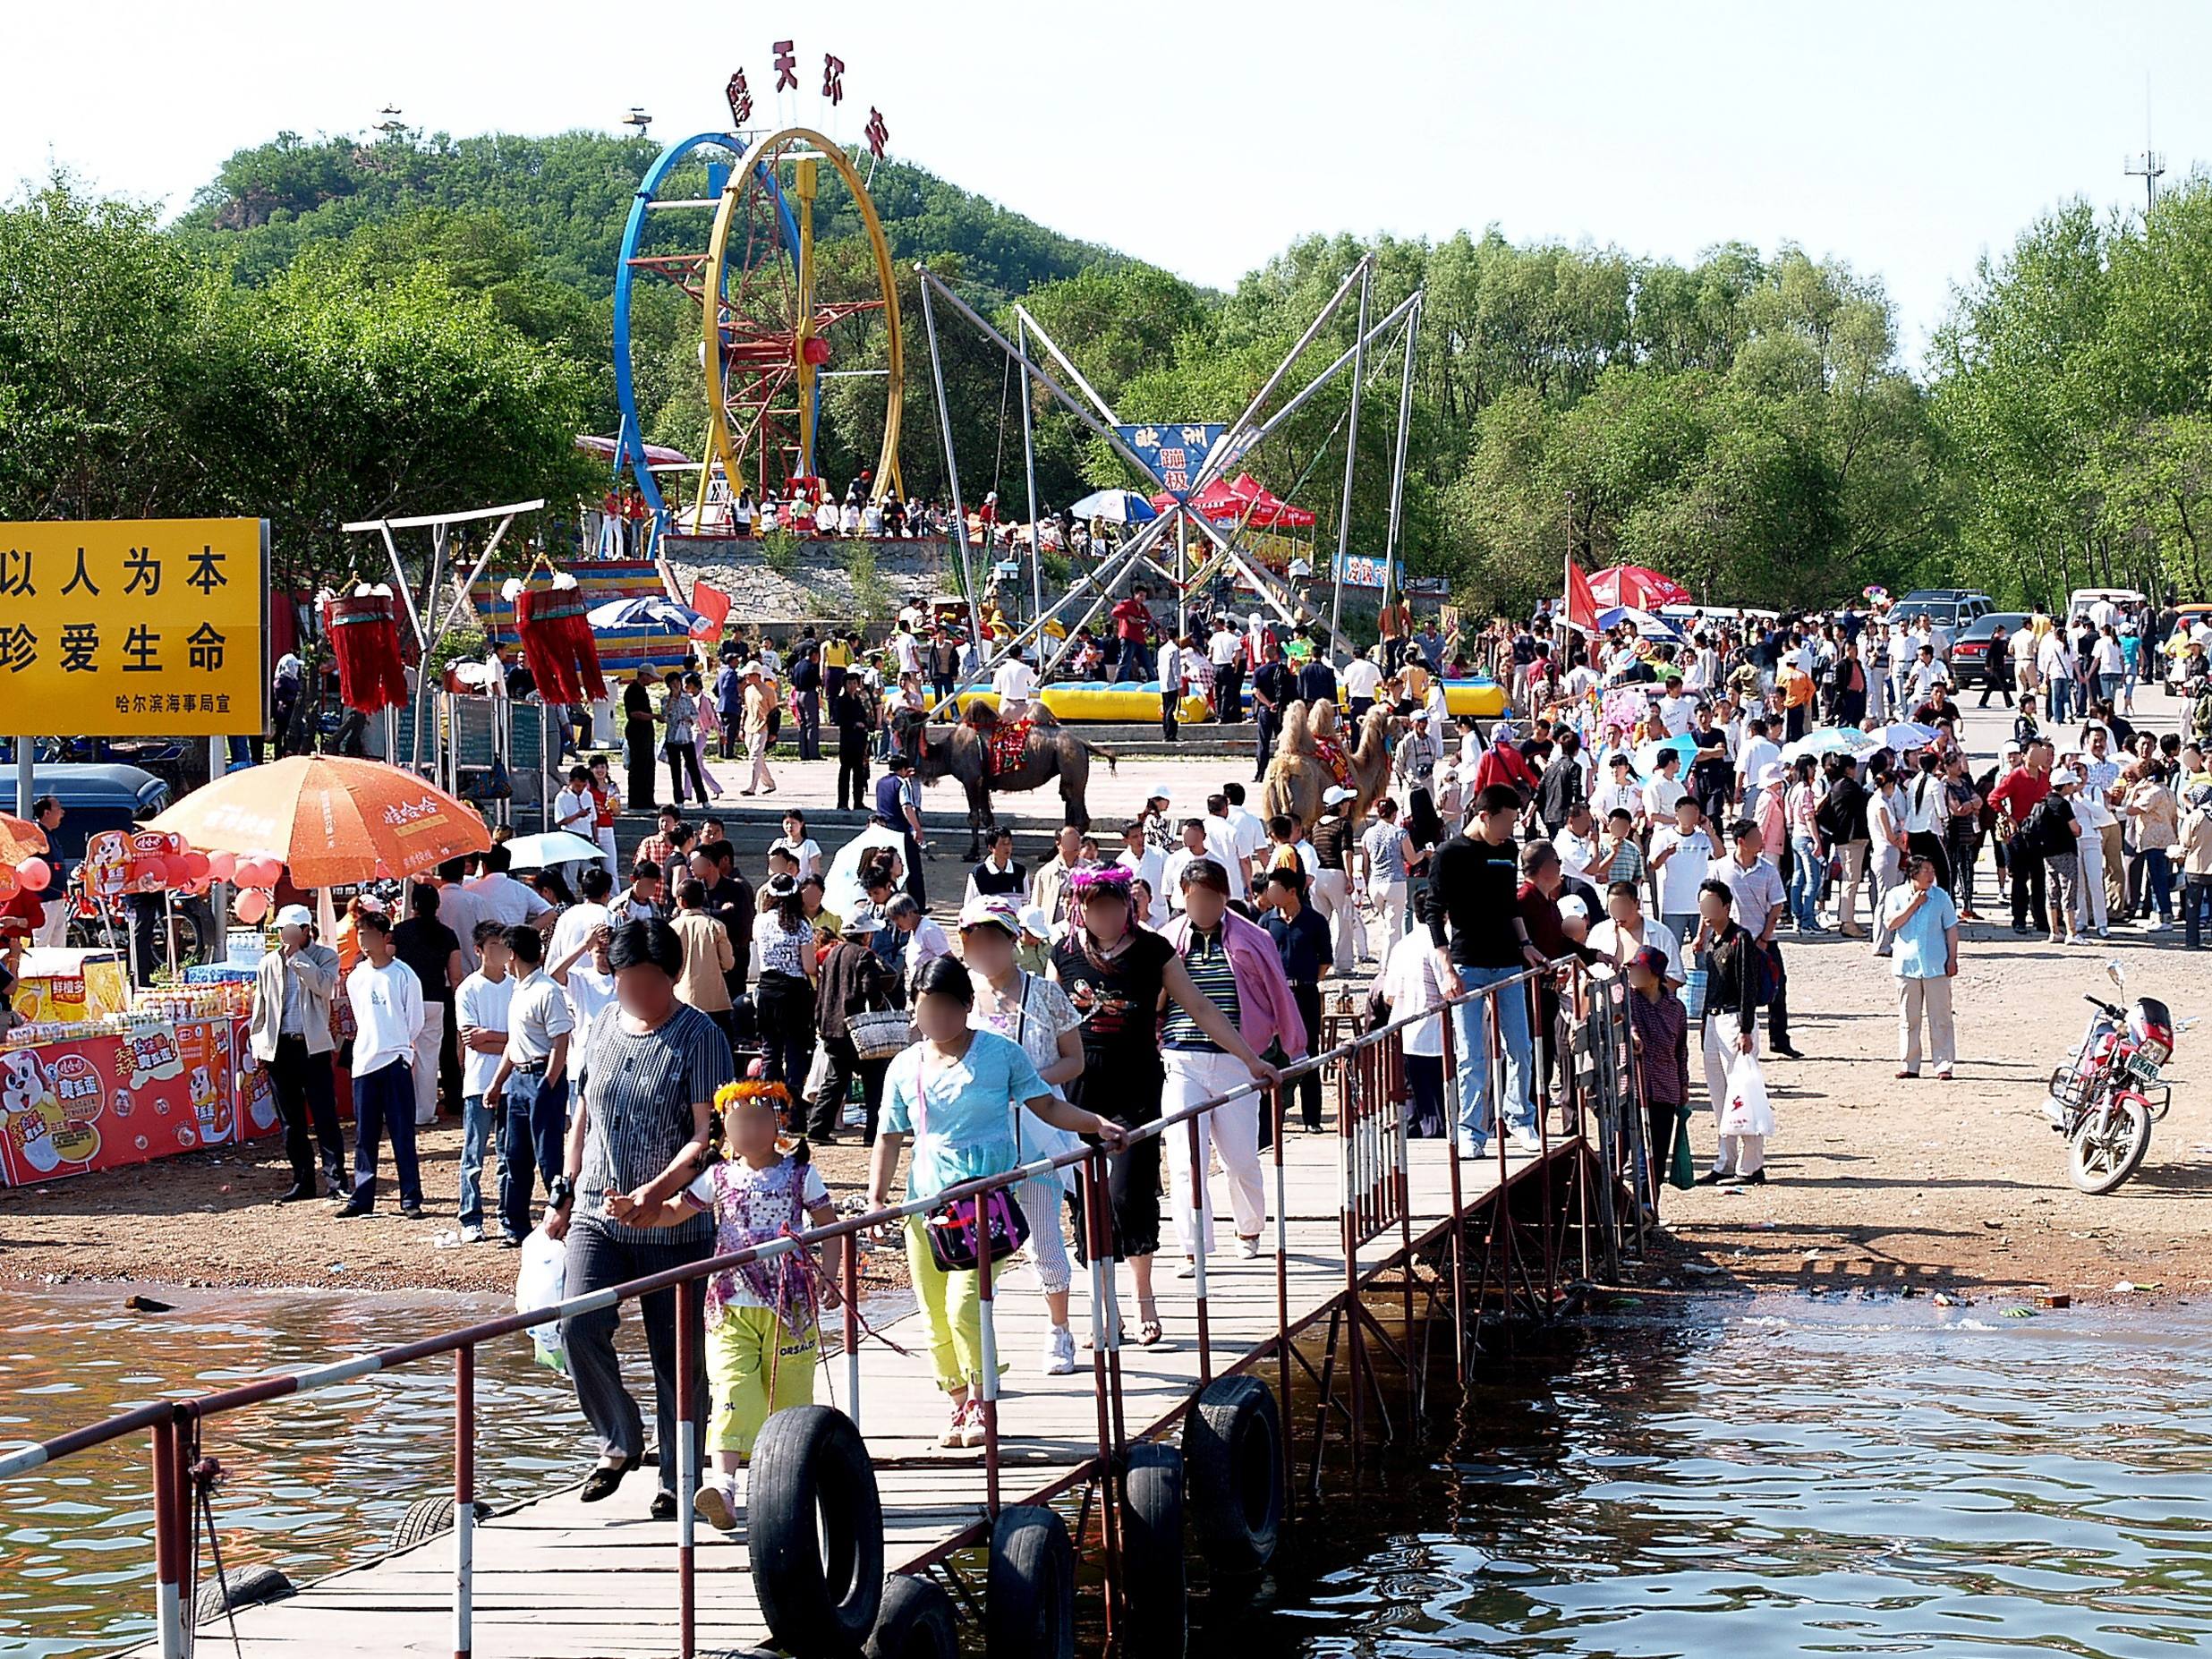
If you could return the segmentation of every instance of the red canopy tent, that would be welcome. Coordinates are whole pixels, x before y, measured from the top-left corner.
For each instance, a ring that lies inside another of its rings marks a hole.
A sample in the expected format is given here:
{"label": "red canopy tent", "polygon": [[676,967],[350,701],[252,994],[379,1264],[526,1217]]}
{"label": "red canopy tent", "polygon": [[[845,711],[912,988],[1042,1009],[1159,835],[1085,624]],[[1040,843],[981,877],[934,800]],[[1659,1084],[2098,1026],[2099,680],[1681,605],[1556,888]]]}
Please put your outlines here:
{"label": "red canopy tent", "polygon": [[[1266,489],[1248,474],[1240,472],[1234,480],[1225,481],[1217,478],[1188,499],[1188,507],[1211,522],[1249,524],[1260,528],[1309,528],[1315,523],[1314,512],[1288,504]],[[1153,506],[1163,513],[1172,507],[1174,498],[1163,492],[1152,498]]]}
{"label": "red canopy tent", "polygon": [[1625,607],[1655,612],[1663,605],[1692,603],[1692,594],[1672,578],[1646,567],[1622,566],[1600,570],[1587,577],[1590,593],[1600,610]]}

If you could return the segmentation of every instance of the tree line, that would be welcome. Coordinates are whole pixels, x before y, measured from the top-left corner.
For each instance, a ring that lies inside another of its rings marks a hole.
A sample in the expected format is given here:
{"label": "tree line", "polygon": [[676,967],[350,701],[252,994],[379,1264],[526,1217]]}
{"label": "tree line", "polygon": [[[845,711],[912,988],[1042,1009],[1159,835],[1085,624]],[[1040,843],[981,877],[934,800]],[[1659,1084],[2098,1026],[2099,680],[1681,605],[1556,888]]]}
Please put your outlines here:
{"label": "tree line", "polygon": [[[1016,298],[1062,344],[1123,421],[1229,420],[1244,407],[1363,252],[1374,256],[1374,317],[1421,288],[1402,538],[1414,574],[1443,577],[1468,607],[1519,609],[1558,590],[1563,563],[1654,565],[1714,603],[1814,604],[1881,585],[1973,584],[2012,603],[2093,583],[2205,595],[2212,469],[2212,187],[2193,177],[2143,217],[2063,205],[1972,273],[1919,373],[1901,361],[1893,311],[1878,281],[1841,261],[1728,243],[1690,265],[1466,233],[1438,242],[1306,237],[1222,294],[1049,230],[904,164],[884,164],[872,191],[894,248],[909,336],[901,462],[909,493],[942,498],[948,470],[912,264],[922,259],[1010,335]],[[609,295],[623,216],[654,144],[575,134],[274,142],[234,155],[175,223],[56,177],[0,208],[0,516],[232,512],[269,515],[287,580],[329,581],[347,568],[343,521],[546,495],[559,517],[605,483],[571,439],[615,429]],[[937,327],[963,496],[1024,510],[1018,386],[1003,354],[940,306]],[[1245,463],[1272,489],[1316,512],[1317,566],[1335,546],[1352,387],[1340,374]],[[644,293],[633,319],[647,436],[699,453],[705,427],[694,311],[670,288]],[[1355,552],[1382,551],[1398,417],[1400,339],[1375,343],[1361,398],[1349,540]],[[1139,480],[1035,385],[1037,468],[1042,504]],[[828,383],[820,471],[840,481],[872,463],[881,431],[882,382],[854,376]],[[867,298],[874,278],[849,208],[828,191],[820,225],[822,297]],[[1356,308],[1343,305],[1285,383],[1292,390],[1352,342]],[[881,319],[846,324],[836,366],[881,366]]]}

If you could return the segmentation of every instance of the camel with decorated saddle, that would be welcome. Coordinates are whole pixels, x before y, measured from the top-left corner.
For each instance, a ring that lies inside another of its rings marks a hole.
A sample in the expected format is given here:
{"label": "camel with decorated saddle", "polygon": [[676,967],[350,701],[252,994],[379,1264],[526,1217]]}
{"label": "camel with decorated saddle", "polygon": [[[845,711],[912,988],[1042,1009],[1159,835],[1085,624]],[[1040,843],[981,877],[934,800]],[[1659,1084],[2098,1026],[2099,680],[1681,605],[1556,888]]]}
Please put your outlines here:
{"label": "camel with decorated saddle", "polygon": [[1353,798],[1344,805],[1346,817],[1356,829],[1387,790],[1391,767],[1389,732],[1391,714],[1381,702],[1365,715],[1354,748],[1344,745],[1338,706],[1323,699],[1309,703],[1293,701],[1286,705],[1277,748],[1264,776],[1263,799],[1267,815],[1292,814],[1308,830],[1321,817],[1323,793],[1333,784],[1351,790]]}
{"label": "camel with decorated saddle", "polygon": [[1001,722],[994,707],[980,702],[971,702],[957,723],[929,723],[919,711],[909,710],[895,718],[894,739],[916,758],[917,777],[923,785],[949,777],[959,782],[966,794],[971,838],[966,859],[983,857],[983,835],[992,821],[992,791],[1027,792],[1058,780],[1068,823],[1087,831],[1091,823],[1085,798],[1093,756],[1103,757],[1112,770],[1118,759],[1112,751],[1082,739],[1034,702],[1026,719]]}

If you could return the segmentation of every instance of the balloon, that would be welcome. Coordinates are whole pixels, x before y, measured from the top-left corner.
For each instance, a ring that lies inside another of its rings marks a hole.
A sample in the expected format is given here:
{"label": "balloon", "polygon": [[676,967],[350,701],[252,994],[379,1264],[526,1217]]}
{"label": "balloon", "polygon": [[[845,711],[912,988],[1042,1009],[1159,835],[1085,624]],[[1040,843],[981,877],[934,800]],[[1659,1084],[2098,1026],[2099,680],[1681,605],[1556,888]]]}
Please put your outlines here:
{"label": "balloon", "polygon": [[51,881],[51,868],[44,859],[34,856],[23,861],[17,868],[17,881],[22,888],[33,892],[43,891]]}
{"label": "balloon", "polygon": [[239,894],[234,907],[234,914],[240,921],[251,924],[259,923],[268,913],[269,906],[269,895],[264,891],[250,889]]}
{"label": "balloon", "polygon": [[128,868],[132,887],[137,890],[149,892],[160,890],[166,881],[166,872],[159,856],[146,856],[133,859]]}
{"label": "balloon", "polygon": [[181,854],[166,854],[159,861],[164,871],[166,885],[174,889],[181,889],[188,885],[192,878],[187,856]]}
{"label": "balloon", "polygon": [[196,851],[187,851],[183,856],[188,878],[195,881],[200,881],[211,875],[212,861],[208,855]]}
{"label": "balloon", "polygon": [[239,860],[234,854],[225,851],[219,851],[208,855],[208,860],[211,874],[217,880],[229,881],[234,879]]}
{"label": "balloon", "polygon": [[272,857],[258,857],[238,866],[235,878],[241,885],[264,888],[272,887],[282,872],[282,862]]}

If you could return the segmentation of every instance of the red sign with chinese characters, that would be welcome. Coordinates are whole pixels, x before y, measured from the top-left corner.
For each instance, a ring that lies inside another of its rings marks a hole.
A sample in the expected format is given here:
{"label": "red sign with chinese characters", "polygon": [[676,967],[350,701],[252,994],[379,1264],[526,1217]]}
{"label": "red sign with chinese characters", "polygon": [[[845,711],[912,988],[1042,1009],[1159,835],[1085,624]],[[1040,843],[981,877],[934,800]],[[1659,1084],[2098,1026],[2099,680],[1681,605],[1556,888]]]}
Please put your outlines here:
{"label": "red sign with chinese characters", "polygon": [[145,1026],[127,1035],[101,1034],[0,1051],[0,1185],[20,1186],[259,1137],[275,1131],[278,1117],[266,1076],[241,1059],[247,1055],[244,1020],[223,1019]]}

